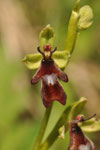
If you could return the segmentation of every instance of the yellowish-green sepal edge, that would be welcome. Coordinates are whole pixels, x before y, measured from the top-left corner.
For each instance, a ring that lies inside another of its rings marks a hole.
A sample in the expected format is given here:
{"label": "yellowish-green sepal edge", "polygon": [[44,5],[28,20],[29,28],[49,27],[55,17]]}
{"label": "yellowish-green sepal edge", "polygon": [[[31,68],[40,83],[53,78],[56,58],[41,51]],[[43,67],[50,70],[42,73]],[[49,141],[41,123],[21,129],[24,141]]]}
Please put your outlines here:
{"label": "yellowish-green sepal edge", "polygon": [[93,118],[89,120],[82,123],[81,126],[82,130],[86,132],[92,132],[90,133],[95,132],[96,132],[100,131],[100,120],[95,119],[97,118]]}

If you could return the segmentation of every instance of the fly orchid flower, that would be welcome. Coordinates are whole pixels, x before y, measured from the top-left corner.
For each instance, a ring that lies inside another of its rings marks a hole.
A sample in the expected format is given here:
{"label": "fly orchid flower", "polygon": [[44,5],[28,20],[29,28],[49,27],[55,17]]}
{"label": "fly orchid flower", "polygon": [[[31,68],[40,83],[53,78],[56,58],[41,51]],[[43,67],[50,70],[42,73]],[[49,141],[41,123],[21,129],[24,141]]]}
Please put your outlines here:
{"label": "fly orchid flower", "polygon": [[22,61],[24,62],[28,69],[37,69],[37,71],[33,77],[31,81],[32,84],[34,84],[40,81],[41,79],[42,83],[41,95],[44,105],[48,108],[51,104],[52,102],[56,100],[60,102],[61,104],[65,105],[66,103],[66,99],[67,97],[61,84],[60,84],[58,79],[60,79],[65,82],[68,82],[68,78],[66,74],[59,69],[64,69],[68,63],[70,58],[70,53],[68,50],[56,51],[57,48],[56,47],[53,51],[55,36],[55,34],[53,30],[50,25],[47,25],[40,33],[39,37],[40,41],[40,47],[37,48],[37,49],[39,53],[33,54],[27,54]]}
{"label": "fly orchid flower", "polygon": [[83,116],[77,116],[76,120],[74,120],[71,122],[70,129],[70,145],[68,149],[69,150],[95,150],[95,147],[93,143],[88,137],[84,135],[83,131],[81,129],[78,124],[79,123],[86,121],[94,117],[96,114],[95,114],[91,117],[86,119],[85,120]]}
{"label": "fly orchid flower", "polygon": [[51,51],[51,47],[50,45],[46,45],[43,47],[44,51],[43,53],[40,49],[40,47],[37,48],[38,52],[42,54],[43,58],[42,60],[39,68],[35,74],[32,78],[31,83],[34,84],[40,81],[41,79],[42,83],[41,95],[44,105],[48,108],[51,104],[52,102],[56,100],[60,102],[61,104],[65,105],[66,103],[66,99],[67,97],[65,93],[63,88],[59,82],[58,79],[60,79],[65,82],[68,82],[68,78],[66,74],[60,70],[52,58],[52,54],[56,51],[57,48],[55,48],[55,49]]}

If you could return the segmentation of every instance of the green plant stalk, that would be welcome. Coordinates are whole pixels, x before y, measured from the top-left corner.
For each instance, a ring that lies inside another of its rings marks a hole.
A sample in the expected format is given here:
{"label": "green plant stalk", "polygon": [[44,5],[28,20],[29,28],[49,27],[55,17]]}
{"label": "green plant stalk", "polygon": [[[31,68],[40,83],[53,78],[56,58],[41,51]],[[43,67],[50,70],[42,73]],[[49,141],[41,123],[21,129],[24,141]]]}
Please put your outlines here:
{"label": "green plant stalk", "polygon": [[40,130],[37,137],[34,147],[34,150],[40,150],[40,146],[45,132],[48,122],[50,114],[51,114],[52,106],[52,105],[47,109],[46,108],[45,112],[41,125]]}
{"label": "green plant stalk", "polygon": [[[56,124],[54,128],[47,138],[42,145],[41,144],[40,150],[46,150],[51,147],[59,135],[59,131],[58,131],[61,126],[63,126],[68,118],[68,113],[70,112],[71,108],[71,106],[69,106],[69,108],[68,106],[66,110],[65,110],[60,118]],[[66,115],[67,113],[67,117]]]}
{"label": "green plant stalk", "polygon": [[72,12],[69,22],[67,35],[66,46],[66,50],[70,52],[71,55],[75,47],[76,42],[78,35],[78,28],[79,14],[79,2],[81,1],[78,0]]}

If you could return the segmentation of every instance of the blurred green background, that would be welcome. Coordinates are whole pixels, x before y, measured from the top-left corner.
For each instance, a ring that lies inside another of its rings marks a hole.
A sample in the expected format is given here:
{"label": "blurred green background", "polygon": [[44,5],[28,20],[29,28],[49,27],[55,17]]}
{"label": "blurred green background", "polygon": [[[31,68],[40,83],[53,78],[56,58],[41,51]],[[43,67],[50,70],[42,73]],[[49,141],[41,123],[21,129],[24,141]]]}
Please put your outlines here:
{"label": "blurred green background", "polygon": [[[42,28],[49,24],[54,28],[56,35],[56,39],[55,46],[57,46],[59,50],[64,50],[66,42],[67,27],[70,15],[75,2],[75,0],[21,0],[0,0],[0,150],[31,150],[34,144],[35,139],[38,132],[45,109],[42,103],[40,95],[40,89],[41,85],[40,83],[35,86],[30,85],[30,81],[34,72],[29,70],[21,63],[21,59],[28,53],[35,53],[38,45],[39,45],[38,35]],[[99,43],[100,35],[100,0],[85,0],[80,3],[82,4],[89,5],[92,7],[94,14],[94,22],[92,26],[87,30],[81,32],[74,52],[71,61],[68,66],[65,70],[69,77],[69,83],[67,84],[63,83],[64,88],[68,96],[67,106],[74,101],[79,99],[82,95],[88,98],[88,103],[85,108],[84,112],[87,116],[92,114],[97,113],[97,118],[100,118],[100,108],[99,104],[100,90],[100,41]],[[62,112],[66,107],[59,104],[60,103],[55,102],[54,105],[44,139],[52,129],[54,125],[60,116]],[[54,144],[49,150],[67,150],[69,139],[67,134],[65,140],[59,139]],[[100,132],[88,134],[94,142],[96,146],[96,150],[100,150]]]}

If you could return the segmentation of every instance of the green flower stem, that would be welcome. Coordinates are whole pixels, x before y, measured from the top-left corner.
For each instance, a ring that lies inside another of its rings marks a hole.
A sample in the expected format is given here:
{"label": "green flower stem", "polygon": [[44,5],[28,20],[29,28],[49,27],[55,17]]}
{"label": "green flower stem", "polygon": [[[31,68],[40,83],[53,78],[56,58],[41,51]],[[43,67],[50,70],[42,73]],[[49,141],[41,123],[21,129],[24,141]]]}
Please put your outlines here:
{"label": "green flower stem", "polygon": [[81,1],[78,0],[76,3],[76,4],[72,12],[72,14],[69,21],[68,30],[67,37],[66,46],[66,50],[70,52],[71,55],[74,49],[78,34],[78,28],[79,14],[79,2]]}
{"label": "green flower stem", "polygon": [[[64,125],[68,118],[68,113],[70,112],[71,108],[71,106],[69,106],[69,108],[68,106],[66,110],[65,110],[60,118],[56,124],[54,128],[50,134],[41,146],[40,149],[41,150],[46,150],[52,146],[55,141],[58,137],[59,135],[59,131],[58,131],[60,127]],[[67,113],[67,117],[66,115]]]}
{"label": "green flower stem", "polygon": [[[86,102],[87,104],[87,99],[83,97],[80,99],[80,100],[71,105],[67,107],[56,124],[54,128],[50,134],[41,146],[40,149],[41,150],[48,150],[53,144],[59,136],[59,130],[62,126],[66,124],[67,121],[68,123],[71,119],[70,117],[72,113],[74,116],[75,117],[82,111],[85,106]],[[66,127],[66,131],[68,131],[69,124],[67,124]]]}
{"label": "green flower stem", "polygon": [[39,133],[38,134],[34,147],[34,150],[40,150],[40,146],[45,132],[49,118],[52,108],[52,104],[48,109],[46,109],[42,122]]}

